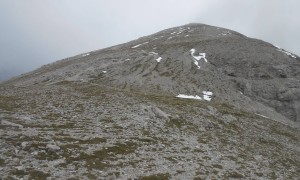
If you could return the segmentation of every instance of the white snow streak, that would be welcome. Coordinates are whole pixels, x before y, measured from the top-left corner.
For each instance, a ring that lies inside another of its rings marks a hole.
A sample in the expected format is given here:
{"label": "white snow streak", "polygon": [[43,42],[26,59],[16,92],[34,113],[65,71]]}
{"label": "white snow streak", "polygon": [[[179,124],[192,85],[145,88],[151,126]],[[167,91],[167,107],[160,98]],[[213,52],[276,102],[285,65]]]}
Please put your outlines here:
{"label": "white snow streak", "polygon": [[155,60],[158,62],[160,62],[162,58],[163,57],[159,57]]}
{"label": "white snow streak", "polygon": [[272,118],[259,114],[255,113],[255,114],[264,118],[266,118],[270,119]]}
{"label": "white snow streak", "polygon": [[194,63],[197,67],[199,70],[201,67],[199,65],[198,61],[194,60]]}
{"label": "white snow streak", "polygon": [[209,91],[204,91],[202,92],[203,94],[203,99],[207,101],[211,101],[213,93]]}
{"label": "white snow streak", "polygon": [[218,34],[224,36],[233,34],[229,31],[224,31],[220,34]]}
{"label": "white snow streak", "polygon": [[156,55],[159,53],[153,52],[149,52],[149,54]]}
{"label": "white snow streak", "polygon": [[107,71],[102,71],[103,73],[107,73]]}
{"label": "white snow streak", "polygon": [[207,101],[211,101],[213,93],[209,91],[203,91],[202,94],[203,92],[203,97],[201,97],[197,95],[193,96],[194,95],[190,95],[180,94],[175,97],[189,99],[194,99],[201,100],[203,99]]}
{"label": "white snow streak", "polygon": [[279,46],[275,45],[274,45],[276,48],[281,49]]}
{"label": "white snow streak", "polygon": [[202,98],[197,95],[196,96],[190,95],[178,94],[180,95],[178,95],[175,97],[181,98],[190,99],[194,99],[201,100]]}
{"label": "white snow streak", "polygon": [[296,58],[296,56],[290,52],[284,50],[278,46],[275,45],[275,47],[276,47],[278,51],[282,52],[289,56],[293,58]]}
{"label": "white snow streak", "polygon": [[85,53],[87,54],[83,54],[82,57],[84,57],[90,55],[90,53]]}
{"label": "white snow streak", "polygon": [[193,56],[194,60],[194,64],[198,67],[199,70],[200,68],[200,66],[198,61],[201,61],[199,60],[204,59],[205,62],[208,62],[206,58],[206,53],[199,53],[198,57],[197,55],[194,55],[195,51],[195,49],[191,49],[190,51],[192,56]]}
{"label": "white snow streak", "polygon": [[132,47],[132,48],[136,48],[142,45],[149,43],[150,42],[146,42],[142,43]]}

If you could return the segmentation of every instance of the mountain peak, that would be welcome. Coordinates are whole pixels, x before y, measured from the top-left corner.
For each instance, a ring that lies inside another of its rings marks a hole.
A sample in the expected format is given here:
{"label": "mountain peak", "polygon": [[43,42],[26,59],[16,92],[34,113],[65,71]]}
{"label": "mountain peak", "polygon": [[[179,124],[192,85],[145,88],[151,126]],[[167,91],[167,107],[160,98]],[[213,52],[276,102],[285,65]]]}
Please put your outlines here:
{"label": "mountain peak", "polygon": [[[168,29],[159,32],[127,43],[97,51],[87,53],[63,60],[46,66],[11,81],[11,84],[26,86],[34,84],[51,84],[63,81],[81,81],[107,85],[119,88],[174,95],[183,93],[201,95],[203,91],[214,91],[214,99],[219,101],[232,103],[248,110],[263,112],[277,119],[289,119],[295,121],[300,121],[300,113],[297,105],[298,101],[299,81],[300,76],[299,69],[300,64],[299,57],[271,44],[258,40],[250,38],[233,31],[203,24],[193,23]],[[282,99],[287,99],[289,105],[285,107],[287,101]]]}
{"label": "mountain peak", "polygon": [[234,178],[257,179],[289,179],[298,178],[300,158],[299,154],[300,136],[300,60],[298,56],[264,41],[250,38],[231,30],[202,24],[194,23],[172,28],[122,44],[107,48],[82,54],[55,62],[0,84],[1,151],[0,156],[0,170],[4,179],[52,177],[63,179],[70,177],[86,179],[194,179],[229,179]]}

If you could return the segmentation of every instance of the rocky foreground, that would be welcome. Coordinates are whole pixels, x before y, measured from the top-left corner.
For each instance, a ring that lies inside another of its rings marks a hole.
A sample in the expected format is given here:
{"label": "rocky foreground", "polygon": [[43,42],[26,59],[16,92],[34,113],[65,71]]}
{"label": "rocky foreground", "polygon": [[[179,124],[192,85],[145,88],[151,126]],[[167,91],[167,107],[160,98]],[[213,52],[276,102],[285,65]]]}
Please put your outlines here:
{"label": "rocky foreground", "polygon": [[88,179],[125,179],[129,178],[152,179],[206,179],[230,178],[277,179],[295,179],[299,177],[300,167],[300,143],[299,130],[256,114],[240,111],[229,105],[212,102],[177,98],[170,96],[162,96],[132,92],[86,83],[61,82],[50,86],[23,88],[6,87],[1,89],[0,103],[1,113],[0,174],[3,179],[13,179],[18,178],[31,179],[71,178]]}

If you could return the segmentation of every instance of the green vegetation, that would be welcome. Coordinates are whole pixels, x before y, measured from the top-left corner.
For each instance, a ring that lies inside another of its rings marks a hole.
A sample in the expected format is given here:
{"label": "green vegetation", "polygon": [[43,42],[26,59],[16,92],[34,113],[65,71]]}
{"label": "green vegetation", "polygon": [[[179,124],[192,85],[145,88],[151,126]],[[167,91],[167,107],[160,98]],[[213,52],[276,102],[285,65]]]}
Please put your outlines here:
{"label": "green vegetation", "polygon": [[112,166],[104,161],[107,160],[113,160],[115,155],[124,155],[132,153],[134,153],[137,147],[138,147],[136,143],[134,142],[127,142],[125,143],[117,143],[113,146],[111,147],[107,147],[97,151],[94,151],[93,154],[88,154],[81,152],[79,156],[77,157],[66,157],[67,161],[73,162],[74,161],[85,161],[88,169],[97,169],[102,170],[106,168]]}
{"label": "green vegetation", "polygon": [[0,158],[0,167],[3,167],[5,164],[5,160]]}
{"label": "green vegetation", "polygon": [[212,165],[214,168],[223,169],[223,166],[219,164],[214,164]]}
{"label": "green vegetation", "polygon": [[97,144],[106,143],[107,141],[107,139],[105,138],[101,138],[97,137],[84,140],[80,139],[76,139],[71,137],[55,137],[54,140],[59,141],[65,142],[66,143],[70,143],[74,144],[75,143],[80,145],[81,144]]}
{"label": "green vegetation", "polygon": [[0,109],[7,111],[13,112],[14,111],[19,108],[20,108],[20,105],[17,103],[19,100],[20,99],[14,96],[1,96],[0,94]]}
{"label": "green vegetation", "polygon": [[29,171],[29,179],[33,179],[46,180],[50,175],[49,173],[45,173],[41,171],[36,170],[33,170]]}
{"label": "green vegetation", "polygon": [[172,128],[177,128],[179,129],[183,126],[188,124],[188,122],[186,120],[178,118],[169,118],[171,119],[166,122],[166,126]]}
{"label": "green vegetation", "polygon": [[226,178],[234,178],[239,179],[244,178],[244,175],[238,172],[234,171],[230,172],[227,172],[225,175]]}
{"label": "green vegetation", "polygon": [[294,141],[299,141],[300,139],[298,134],[297,136],[296,132],[295,134],[293,130],[287,128],[281,127],[278,126],[278,125],[274,125],[270,128],[273,133],[284,136]]}
{"label": "green vegetation", "polygon": [[169,173],[160,173],[158,174],[152,175],[140,177],[141,180],[167,180],[171,178],[169,177],[171,177]]}

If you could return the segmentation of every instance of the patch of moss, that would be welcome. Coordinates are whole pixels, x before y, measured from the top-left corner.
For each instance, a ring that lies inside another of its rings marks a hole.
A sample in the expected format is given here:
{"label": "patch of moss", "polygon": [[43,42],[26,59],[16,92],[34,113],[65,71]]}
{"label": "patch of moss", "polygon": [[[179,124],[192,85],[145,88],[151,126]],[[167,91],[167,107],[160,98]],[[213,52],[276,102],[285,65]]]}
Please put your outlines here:
{"label": "patch of moss", "polygon": [[39,160],[43,160],[52,161],[60,158],[60,157],[57,153],[53,152],[39,152],[38,155],[35,156],[35,158]]}
{"label": "patch of moss", "polygon": [[103,160],[106,160],[113,159],[113,157],[119,154],[125,155],[127,154],[134,153],[137,147],[137,144],[134,142],[127,142],[125,143],[117,143],[113,146],[111,147],[107,147],[97,151],[93,152],[93,154],[79,153],[81,154],[77,157],[71,157],[68,159],[66,160],[73,161],[85,161],[88,169],[97,169],[102,170],[111,166]]}
{"label": "patch of moss", "polygon": [[260,177],[264,176],[263,175],[263,173],[261,172],[256,172],[253,174],[255,174]]}
{"label": "patch of moss", "polygon": [[188,124],[186,120],[177,118],[170,118],[170,120],[166,122],[166,126],[168,127],[175,128],[175,127],[179,129],[183,126],[187,124]]}
{"label": "patch of moss", "polygon": [[150,138],[138,138],[137,140],[144,143],[148,143],[151,144],[156,143],[156,141]]}
{"label": "patch of moss", "polygon": [[29,179],[33,179],[46,180],[50,175],[51,174],[40,171],[36,170],[33,170],[29,171]]}
{"label": "patch of moss", "polygon": [[164,158],[171,162],[175,164],[179,163],[178,162],[175,158],[171,157],[166,157]]}
{"label": "patch of moss", "polygon": [[12,171],[11,170],[11,174],[16,176],[18,177],[22,177],[29,174],[27,173],[29,172],[27,172],[23,170],[18,170],[16,169]]}
{"label": "patch of moss", "polygon": [[125,121],[123,120],[128,120],[128,117],[125,115],[121,117],[120,120]]}
{"label": "patch of moss", "polygon": [[161,173],[153,175],[152,175],[140,177],[140,180],[167,180],[171,178],[171,175],[168,173]]}
{"label": "patch of moss", "polygon": [[5,160],[0,158],[0,165],[2,168],[5,164]]}
{"label": "patch of moss", "polygon": [[113,117],[106,117],[100,120],[100,121],[104,123],[113,123],[114,122],[112,118]]}
{"label": "patch of moss", "polygon": [[76,144],[71,144],[71,145],[75,145],[79,146],[77,144],[97,144],[106,143],[107,141],[107,139],[98,137],[93,138],[84,140],[80,139],[76,139],[71,137],[55,137],[54,140],[61,141],[68,143],[75,143],[76,141]]}
{"label": "patch of moss", "polygon": [[7,111],[14,111],[19,108],[22,107],[18,104],[17,103],[20,99],[14,96],[0,96],[0,109]]}
{"label": "patch of moss", "polygon": [[107,174],[110,176],[114,176],[118,178],[119,178],[120,174],[120,172],[111,172]]}
{"label": "patch of moss", "polygon": [[44,119],[51,120],[56,120],[62,117],[62,115],[58,113],[50,113],[46,115],[42,118]]}
{"label": "patch of moss", "polygon": [[299,136],[295,135],[289,128],[288,130],[282,127],[274,126],[273,125],[270,129],[272,133],[273,133],[284,136],[294,141],[299,141],[299,137],[298,139]]}
{"label": "patch of moss", "polygon": [[68,122],[67,123],[58,125],[52,125],[53,128],[58,129],[67,129],[74,128],[75,124],[76,123]]}
{"label": "patch of moss", "polygon": [[73,83],[70,81],[59,81],[61,82],[56,82],[55,85],[71,85]]}
{"label": "patch of moss", "polygon": [[258,139],[258,143],[261,145],[265,145],[270,146],[270,145],[274,146],[278,148],[281,148],[282,146],[280,143],[272,139],[268,139],[263,137],[261,137]]}
{"label": "patch of moss", "polygon": [[244,111],[238,110],[232,105],[225,103],[216,103],[214,104],[213,104],[218,110],[220,113],[225,114],[230,114],[236,117],[250,117],[253,115],[249,113]]}
{"label": "patch of moss", "polygon": [[223,169],[223,166],[219,164],[214,164],[212,165],[214,168]]}
{"label": "patch of moss", "polygon": [[235,171],[230,171],[232,172],[226,172],[225,177],[228,178],[234,178],[239,179],[244,178],[244,175],[240,173]]}

